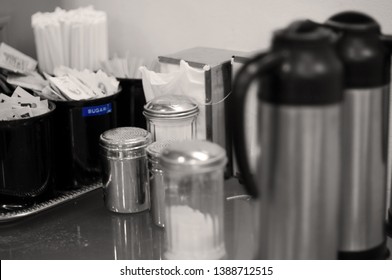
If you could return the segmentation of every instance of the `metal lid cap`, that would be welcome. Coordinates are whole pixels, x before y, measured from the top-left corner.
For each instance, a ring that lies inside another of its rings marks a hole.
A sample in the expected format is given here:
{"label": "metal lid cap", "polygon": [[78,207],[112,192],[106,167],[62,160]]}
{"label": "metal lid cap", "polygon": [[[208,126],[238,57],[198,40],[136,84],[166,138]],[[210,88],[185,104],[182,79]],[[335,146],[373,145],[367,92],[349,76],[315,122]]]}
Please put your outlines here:
{"label": "metal lid cap", "polygon": [[105,131],[100,137],[100,146],[108,150],[128,150],[141,148],[146,146],[151,143],[152,139],[151,134],[147,131],[143,129],[135,127],[121,127]]}
{"label": "metal lid cap", "polygon": [[197,102],[193,99],[187,96],[177,95],[163,95],[155,98],[148,102],[144,107],[144,116],[151,118],[174,118],[191,116],[197,114],[199,110],[198,107]]}
{"label": "metal lid cap", "polygon": [[159,159],[160,158],[163,151],[169,147],[171,143],[176,142],[173,140],[162,140],[164,141],[160,141],[154,142],[147,146],[146,150],[148,158],[155,161]]}
{"label": "metal lid cap", "polygon": [[164,169],[180,171],[190,171],[194,172],[201,171],[206,172],[218,168],[222,168],[227,164],[226,152],[223,148],[216,144],[211,142],[198,140],[185,140],[187,141],[174,142],[162,152],[161,159],[161,164]]}

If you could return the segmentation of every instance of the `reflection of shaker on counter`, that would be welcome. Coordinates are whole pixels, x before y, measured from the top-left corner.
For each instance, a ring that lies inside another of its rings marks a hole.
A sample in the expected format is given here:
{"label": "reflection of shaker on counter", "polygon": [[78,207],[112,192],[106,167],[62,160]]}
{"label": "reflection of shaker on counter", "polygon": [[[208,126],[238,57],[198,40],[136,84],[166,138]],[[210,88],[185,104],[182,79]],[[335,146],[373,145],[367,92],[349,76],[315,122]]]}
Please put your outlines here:
{"label": "reflection of shaker on counter", "polygon": [[161,163],[164,171],[167,184],[165,210],[165,226],[167,237],[167,249],[165,255],[167,259],[222,259],[225,255],[223,216],[223,175],[224,167],[227,161],[225,151],[217,145],[208,141],[193,141],[173,142],[162,154]]}
{"label": "reflection of shaker on counter", "polygon": [[112,215],[112,230],[114,246],[113,249],[114,255],[114,259],[119,260],[126,260],[149,259],[153,258],[152,232],[149,215],[146,212],[133,215]]}

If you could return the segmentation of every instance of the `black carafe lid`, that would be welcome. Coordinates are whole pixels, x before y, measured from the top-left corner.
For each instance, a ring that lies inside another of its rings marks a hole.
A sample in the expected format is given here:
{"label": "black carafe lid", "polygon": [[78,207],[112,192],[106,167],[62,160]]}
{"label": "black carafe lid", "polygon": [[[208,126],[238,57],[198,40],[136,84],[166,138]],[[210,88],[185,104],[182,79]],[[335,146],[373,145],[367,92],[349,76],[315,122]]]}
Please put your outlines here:
{"label": "black carafe lid", "polygon": [[370,88],[383,86],[390,83],[390,51],[382,39],[380,26],[375,19],[363,13],[352,11],[347,11],[335,15],[329,18],[325,24],[337,33],[339,37],[336,44],[338,54],[343,63],[345,75],[344,83],[346,88]]}
{"label": "black carafe lid", "polygon": [[334,41],[336,34],[329,29],[308,20],[303,20],[294,22],[284,29],[275,32],[273,38],[272,51],[278,53],[282,53],[286,57],[280,66],[262,80],[262,85],[259,95],[261,100],[271,103],[283,105],[323,105],[336,103],[342,101],[342,67],[335,52],[334,45]]}
{"label": "black carafe lid", "polygon": [[375,33],[380,34],[381,30],[379,25],[376,20],[366,14],[354,11],[345,11],[347,12],[342,12],[332,16],[327,20],[326,25],[338,31],[341,30],[352,32],[363,33]]}
{"label": "black carafe lid", "polygon": [[274,32],[273,41],[273,49],[277,50],[278,49],[290,47],[315,47],[324,44],[330,44],[333,40],[334,34],[329,29],[325,28],[319,24],[309,20],[300,20],[294,22],[290,24],[287,28],[278,30]]}

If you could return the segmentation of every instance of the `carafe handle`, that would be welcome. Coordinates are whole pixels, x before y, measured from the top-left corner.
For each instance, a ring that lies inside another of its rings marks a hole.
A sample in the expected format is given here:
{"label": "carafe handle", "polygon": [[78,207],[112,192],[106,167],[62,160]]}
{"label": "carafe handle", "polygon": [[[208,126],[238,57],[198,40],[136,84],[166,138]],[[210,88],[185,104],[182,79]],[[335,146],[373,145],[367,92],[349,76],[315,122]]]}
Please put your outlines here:
{"label": "carafe handle", "polygon": [[392,35],[386,35],[382,34],[380,37],[380,38],[389,49],[391,52],[392,50]]}
{"label": "carafe handle", "polygon": [[234,80],[233,91],[233,110],[234,114],[232,114],[234,130],[233,131],[234,149],[239,168],[244,181],[244,186],[248,193],[254,197],[258,196],[258,190],[255,178],[251,171],[248,156],[248,151],[246,147],[245,114],[246,97],[250,86],[253,80],[265,75],[273,69],[276,69],[283,62],[284,56],[282,53],[260,53],[245,63],[243,67],[241,67]]}

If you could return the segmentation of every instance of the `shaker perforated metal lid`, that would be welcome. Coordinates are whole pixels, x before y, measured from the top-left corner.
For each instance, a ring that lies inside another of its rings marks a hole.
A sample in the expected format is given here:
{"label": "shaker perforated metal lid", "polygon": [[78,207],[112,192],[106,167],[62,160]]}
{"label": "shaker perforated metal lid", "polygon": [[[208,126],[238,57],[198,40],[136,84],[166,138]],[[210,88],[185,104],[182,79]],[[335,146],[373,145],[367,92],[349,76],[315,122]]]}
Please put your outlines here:
{"label": "shaker perforated metal lid", "polygon": [[164,169],[170,171],[181,171],[204,172],[216,169],[217,168],[223,168],[227,162],[226,151],[220,146],[214,143],[208,141],[194,140],[188,140],[184,141],[174,142],[162,152],[161,159],[161,164]]}
{"label": "shaker perforated metal lid", "polygon": [[177,95],[163,95],[155,98],[150,101],[144,106],[144,110],[143,114],[148,118],[180,118],[192,116],[197,115],[199,111],[198,106],[196,101],[191,98],[187,96]]}
{"label": "shaker perforated metal lid", "polygon": [[122,127],[118,128],[112,129],[101,134],[100,139],[100,145],[103,149],[111,151],[128,150],[133,150],[145,147],[151,143],[152,139],[151,134],[147,131],[143,129],[135,127]]}
{"label": "shaker perforated metal lid", "polygon": [[167,148],[168,148],[171,143],[176,142],[172,140],[162,140],[164,141],[160,141],[154,142],[151,144],[147,146],[146,150],[149,160],[156,161],[160,158],[163,151]]}

